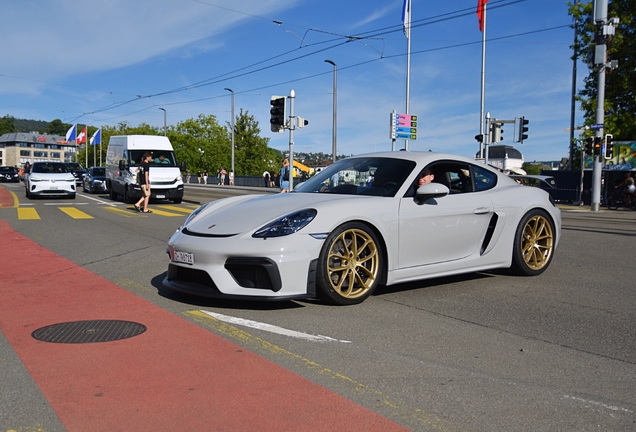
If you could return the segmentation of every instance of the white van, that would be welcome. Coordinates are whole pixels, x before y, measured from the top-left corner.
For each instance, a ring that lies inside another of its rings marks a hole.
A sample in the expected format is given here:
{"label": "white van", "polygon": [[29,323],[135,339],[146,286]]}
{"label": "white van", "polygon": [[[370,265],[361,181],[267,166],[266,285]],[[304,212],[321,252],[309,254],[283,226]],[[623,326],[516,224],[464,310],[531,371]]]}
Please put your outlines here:
{"label": "white van", "polygon": [[163,136],[141,135],[129,135],[127,136],[112,136],[109,141],[106,159],[106,181],[111,199],[116,200],[118,195],[122,196],[125,203],[132,203],[138,200],[142,195],[140,186],[137,182],[136,169],[144,153],[150,152],[154,160],[150,162],[149,178],[151,187],[151,198],[171,200],[175,203],[181,203],[184,193],[184,186],[180,170],[185,170],[185,166],[179,166],[175,157],[172,145],[167,137]]}

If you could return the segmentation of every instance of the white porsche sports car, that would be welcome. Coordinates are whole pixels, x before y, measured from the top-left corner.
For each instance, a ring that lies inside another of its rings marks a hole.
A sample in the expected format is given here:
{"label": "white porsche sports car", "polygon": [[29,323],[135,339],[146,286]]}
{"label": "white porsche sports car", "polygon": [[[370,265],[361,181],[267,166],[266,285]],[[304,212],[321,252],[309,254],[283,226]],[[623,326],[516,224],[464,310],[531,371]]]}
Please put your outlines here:
{"label": "white porsche sports car", "polygon": [[343,305],[360,303],[372,294],[378,284],[390,285],[421,279],[501,268],[511,268],[520,275],[539,275],[549,266],[560,237],[561,213],[545,190],[520,185],[506,175],[477,161],[448,154],[402,151],[361,155],[338,161],[297,187],[291,194],[237,196],[214,201],[199,207],[171,237],[168,243],[170,263],[163,285],[168,289],[209,297],[242,298],[269,300],[318,297],[332,303]]}

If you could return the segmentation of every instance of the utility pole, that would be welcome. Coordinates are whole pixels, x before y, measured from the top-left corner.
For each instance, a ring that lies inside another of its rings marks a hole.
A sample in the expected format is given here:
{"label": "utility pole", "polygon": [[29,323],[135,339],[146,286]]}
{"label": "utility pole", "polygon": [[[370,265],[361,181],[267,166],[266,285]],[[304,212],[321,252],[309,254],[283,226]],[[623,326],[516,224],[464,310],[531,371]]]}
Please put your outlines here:
{"label": "utility pole", "polygon": [[295,127],[294,106],[295,92],[292,88],[288,97],[290,102],[289,104],[290,108],[289,119],[289,161],[290,165],[289,170],[289,192],[293,191],[294,183],[293,171],[294,169],[293,158],[294,154],[293,150],[294,142],[294,131]]}
{"label": "utility pole", "polygon": [[[617,62],[607,63],[607,41],[615,34],[615,27],[619,22],[618,18],[607,19],[608,0],[595,0],[594,9],[594,21],[597,27],[595,38],[596,45],[595,46],[594,64],[598,66],[597,77],[597,99],[596,122],[594,126],[595,132],[595,140],[602,141],[604,134],[604,110],[605,88],[605,77],[606,69],[617,67]],[[593,157],[593,165],[592,186],[591,211],[599,211],[601,195],[602,173],[601,152],[594,152]]]}

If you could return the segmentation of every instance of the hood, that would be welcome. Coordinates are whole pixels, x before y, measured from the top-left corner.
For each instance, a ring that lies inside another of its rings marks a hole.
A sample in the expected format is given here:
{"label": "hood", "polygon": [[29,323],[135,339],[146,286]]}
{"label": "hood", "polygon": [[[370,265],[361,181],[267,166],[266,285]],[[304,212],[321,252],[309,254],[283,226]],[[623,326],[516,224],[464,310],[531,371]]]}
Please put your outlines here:
{"label": "hood", "polygon": [[196,233],[216,235],[228,235],[254,231],[266,224],[288,214],[301,210],[311,208],[317,209],[327,207],[332,203],[340,203],[344,200],[358,199],[367,201],[370,197],[360,197],[348,195],[339,195],[304,193],[283,193],[274,195],[250,195],[228,198],[212,202],[191,221],[187,225],[188,230]]}

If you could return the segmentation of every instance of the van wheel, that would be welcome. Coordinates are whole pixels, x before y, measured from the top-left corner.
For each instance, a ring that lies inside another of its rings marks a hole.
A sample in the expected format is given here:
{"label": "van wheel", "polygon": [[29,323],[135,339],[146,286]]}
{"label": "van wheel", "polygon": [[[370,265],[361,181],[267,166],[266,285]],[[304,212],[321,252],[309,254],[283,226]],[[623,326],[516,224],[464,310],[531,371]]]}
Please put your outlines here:
{"label": "van wheel", "polygon": [[176,198],[178,199],[174,199],[173,202],[176,204],[181,204],[182,202],[182,198]]}
{"label": "van wheel", "polygon": [[109,183],[108,186],[109,192],[109,196],[111,200],[116,200],[117,198],[117,194],[112,188],[112,183]]}

